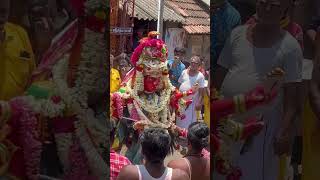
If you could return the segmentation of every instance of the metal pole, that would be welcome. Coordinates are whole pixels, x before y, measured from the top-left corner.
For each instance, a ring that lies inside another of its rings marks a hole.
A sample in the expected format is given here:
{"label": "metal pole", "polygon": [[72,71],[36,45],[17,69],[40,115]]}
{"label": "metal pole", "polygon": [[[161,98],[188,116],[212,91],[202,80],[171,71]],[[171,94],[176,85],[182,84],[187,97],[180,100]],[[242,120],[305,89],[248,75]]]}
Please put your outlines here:
{"label": "metal pole", "polygon": [[159,37],[157,38],[162,39],[163,31],[163,18],[164,4],[164,0],[158,0],[158,18],[157,27],[157,31],[161,34],[157,36]]}

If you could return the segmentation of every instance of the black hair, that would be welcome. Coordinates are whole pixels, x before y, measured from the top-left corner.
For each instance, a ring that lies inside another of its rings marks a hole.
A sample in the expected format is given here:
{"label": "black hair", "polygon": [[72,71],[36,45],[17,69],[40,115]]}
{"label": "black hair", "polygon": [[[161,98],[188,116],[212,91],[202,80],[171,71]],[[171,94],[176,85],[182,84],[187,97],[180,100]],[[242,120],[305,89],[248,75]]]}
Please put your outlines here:
{"label": "black hair", "polygon": [[159,128],[151,128],[144,130],[140,138],[140,140],[142,147],[142,152],[146,159],[152,163],[158,163],[162,162],[169,153],[170,152],[171,138],[169,134],[166,130]]}
{"label": "black hair", "polygon": [[209,140],[209,130],[208,126],[204,123],[200,122],[195,122],[189,125],[187,137],[193,149],[197,151],[201,151],[204,148],[208,146]]}
{"label": "black hair", "polygon": [[179,53],[185,54],[186,52],[185,48],[181,47],[177,47],[174,49],[174,53],[181,52]]}

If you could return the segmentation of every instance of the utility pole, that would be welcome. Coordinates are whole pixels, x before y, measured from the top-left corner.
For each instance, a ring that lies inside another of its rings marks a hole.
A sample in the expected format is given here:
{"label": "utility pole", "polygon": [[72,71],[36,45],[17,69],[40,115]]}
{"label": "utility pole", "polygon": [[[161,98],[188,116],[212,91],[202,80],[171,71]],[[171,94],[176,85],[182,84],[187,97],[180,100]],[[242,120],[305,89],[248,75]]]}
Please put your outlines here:
{"label": "utility pole", "polygon": [[157,27],[157,31],[161,34],[157,36],[159,37],[157,38],[162,39],[163,35],[163,18],[164,4],[164,0],[158,0],[158,18]]}

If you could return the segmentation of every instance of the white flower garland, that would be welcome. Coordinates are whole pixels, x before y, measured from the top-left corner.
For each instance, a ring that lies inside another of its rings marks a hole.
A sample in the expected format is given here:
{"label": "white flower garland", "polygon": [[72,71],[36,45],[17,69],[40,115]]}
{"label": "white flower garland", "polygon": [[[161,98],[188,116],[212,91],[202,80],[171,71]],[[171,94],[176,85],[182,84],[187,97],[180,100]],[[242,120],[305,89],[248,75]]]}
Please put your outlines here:
{"label": "white flower garland", "polygon": [[[160,96],[154,93],[151,100],[147,101],[144,95],[140,96],[139,97],[138,93],[144,90],[143,78],[144,77],[142,72],[137,71],[136,74],[135,81],[133,85],[133,90],[132,87],[132,82],[133,81],[129,80],[126,86],[126,93],[123,94],[123,98],[127,99],[131,97],[133,98],[133,105],[128,105],[129,111],[130,113],[133,107],[136,109],[140,120],[147,127],[158,127],[166,129],[168,128],[171,121],[171,117],[169,108],[170,98],[172,93],[175,89],[170,82],[168,75],[162,77],[162,81],[164,82],[164,87],[165,89],[160,92]],[[137,64],[143,64],[144,59],[140,57]],[[149,114],[148,118],[142,110],[143,109]],[[167,63],[161,63],[160,66],[164,65]],[[167,66],[162,66],[165,67]]]}
{"label": "white flower garland", "polygon": [[63,116],[64,111],[65,107],[65,104],[61,102],[57,104],[56,104],[50,99],[40,99],[38,100],[31,96],[24,96],[26,97],[21,97],[26,101],[24,102],[28,102],[33,111],[37,113],[45,116],[51,118],[56,117]]}
{"label": "white flower garland", "polygon": [[[167,87],[165,90],[161,91],[160,96],[160,104],[154,100],[150,101],[155,103],[148,105],[138,94],[138,88],[135,88],[141,86],[141,84],[139,83],[143,82],[143,75],[142,77],[137,75],[136,78],[136,80],[134,84],[134,88],[133,91],[130,86],[129,84],[128,89],[128,91],[141,107],[146,111],[150,113],[158,113],[163,110],[165,106],[168,106],[170,97],[172,92],[171,88]],[[142,72],[138,72],[137,74],[141,73]]]}
{"label": "white flower garland", "polygon": [[[88,159],[89,163],[89,165],[92,169],[95,175],[96,175],[100,178],[98,179],[106,179],[107,177],[108,171],[108,167],[106,163],[100,155],[96,155],[100,153],[94,148],[94,145],[89,137],[85,127],[81,121],[75,121],[76,133],[77,137],[79,137],[80,143]],[[77,115],[80,120],[81,116],[81,115]]]}
{"label": "white flower garland", "polygon": [[[64,58],[55,65],[53,69],[53,80],[56,85],[58,93],[71,111],[77,114],[78,121],[75,123],[76,131],[76,136],[80,139],[81,147],[85,150],[89,163],[93,165],[92,169],[100,178],[101,174],[105,177],[108,172],[108,167],[99,153],[95,148],[87,132],[81,124],[85,124],[92,135],[98,139],[93,140],[106,144],[107,140],[106,133],[107,130],[102,128],[98,120],[94,116],[90,116],[88,112],[89,109],[87,103],[87,94],[90,90],[97,89],[102,91],[105,89],[106,77],[107,72],[103,72],[103,67],[106,66],[104,62],[104,51],[102,43],[98,43],[101,38],[99,33],[95,33],[87,29],[86,30],[86,37],[79,67],[77,73],[76,84],[74,88],[69,88],[66,81],[68,69],[68,57]],[[60,151],[66,151],[61,148]],[[104,86],[104,89],[99,87]]]}
{"label": "white flower garland", "polygon": [[73,144],[72,139],[72,133],[59,133],[54,135],[55,137],[56,142],[57,146],[57,151],[60,162],[63,164],[64,171],[66,172],[71,168],[69,164],[69,151],[72,144]]}

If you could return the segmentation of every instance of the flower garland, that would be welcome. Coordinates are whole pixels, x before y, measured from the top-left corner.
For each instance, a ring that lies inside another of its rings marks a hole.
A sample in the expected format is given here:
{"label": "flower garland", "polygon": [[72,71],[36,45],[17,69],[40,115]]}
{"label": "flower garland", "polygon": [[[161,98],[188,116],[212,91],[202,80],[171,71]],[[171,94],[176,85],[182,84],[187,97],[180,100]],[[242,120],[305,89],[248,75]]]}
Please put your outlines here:
{"label": "flower garland", "polygon": [[88,165],[87,159],[83,158],[84,154],[80,147],[79,142],[76,141],[70,148],[69,155],[69,161],[71,165],[72,168],[69,170],[67,174],[64,178],[66,180],[96,180],[97,178],[90,175]]}
{"label": "flower garland", "polygon": [[99,153],[96,149],[86,130],[83,129],[82,124],[85,124],[91,134],[99,139],[93,139],[105,145],[107,141],[105,134],[107,135],[106,128],[101,127],[94,115],[89,116],[87,101],[87,92],[93,90],[104,91],[106,86],[105,85],[107,82],[105,77],[107,73],[102,67],[106,66],[103,56],[104,56],[103,44],[99,43],[100,34],[86,29],[86,38],[83,47],[82,56],[77,74],[76,84],[74,88],[69,88],[66,82],[66,70],[68,66],[67,58],[58,62],[54,68],[53,75],[54,73],[53,79],[55,84],[59,84],[58,94],[63,94],[63,99],[69,109],[76,114],[78,121],[75,122],[75,133],[80,142],[81,146],[85,151],[89,162],[93,165],[92,169],[100,178],[101,174],[106,179],[108,172],[108,167]]}
{"label": "flower garland", "polygon": [[[145,101],[140,98],[142,97],[138,95],[138,88],[135,88],[136,86],[138,87],[142,85],[139,83],[143,82],[143,75],[142,78],[139,74],[141,73],[137,73],[137,77],[136,77],[133,91],[129,85],[128,87],[128,91],[141,107],[146,111],[150,113],[158,113],[163,110],[165,106],[168,106],[170,97],[172,92],[171,88],[167,88],[160,93],[160,100],[157,102],[156,103],[153,99],[154,104],[150,105],[148,105]],[[160,104],[157,103],[160,102]]]}
{"label": "flower garland", "polygon": [[123,102],[121,95],[118,93],[113,93],[112,96],[111,102],[111,106],[110,106],[112,110],[111,112],[111,116],[114,117],[121,119],[123,116],[123,104],[122,100]]}
{"label": "flower garland", "polygon": [[81,121],[75,121],[76,133],[77,137],[81,137],[79,139],[81,147],[83,148],[89,163],[95,175],[98,175],[98,177],[108,178],[108,166],[104,160],[99,154],[96,149],[95,149],[93,144],[91,141],[90,137],[89,137],[85,127],[84,126]]}
{"label": "flower garland", "polygon": [[32,108],[26,104],[28,103],[22,98],[17,98],[13,100],[12,100],[10,104],[11,104],[12,108],[15,112],[19,112],[19,114],[16,118],[22,126],[18,129],[20,135],[21,133],[20,139],[21,137],[20,142],[22,142],[23,151],[26,169],[27,177],[33,180],[37,180],[40,173],[40,162],[42,149],[42,145],[40,141],[39,140],[39,134],[36,127],[37,127],[37,120],[36,113],[32,111]]}

